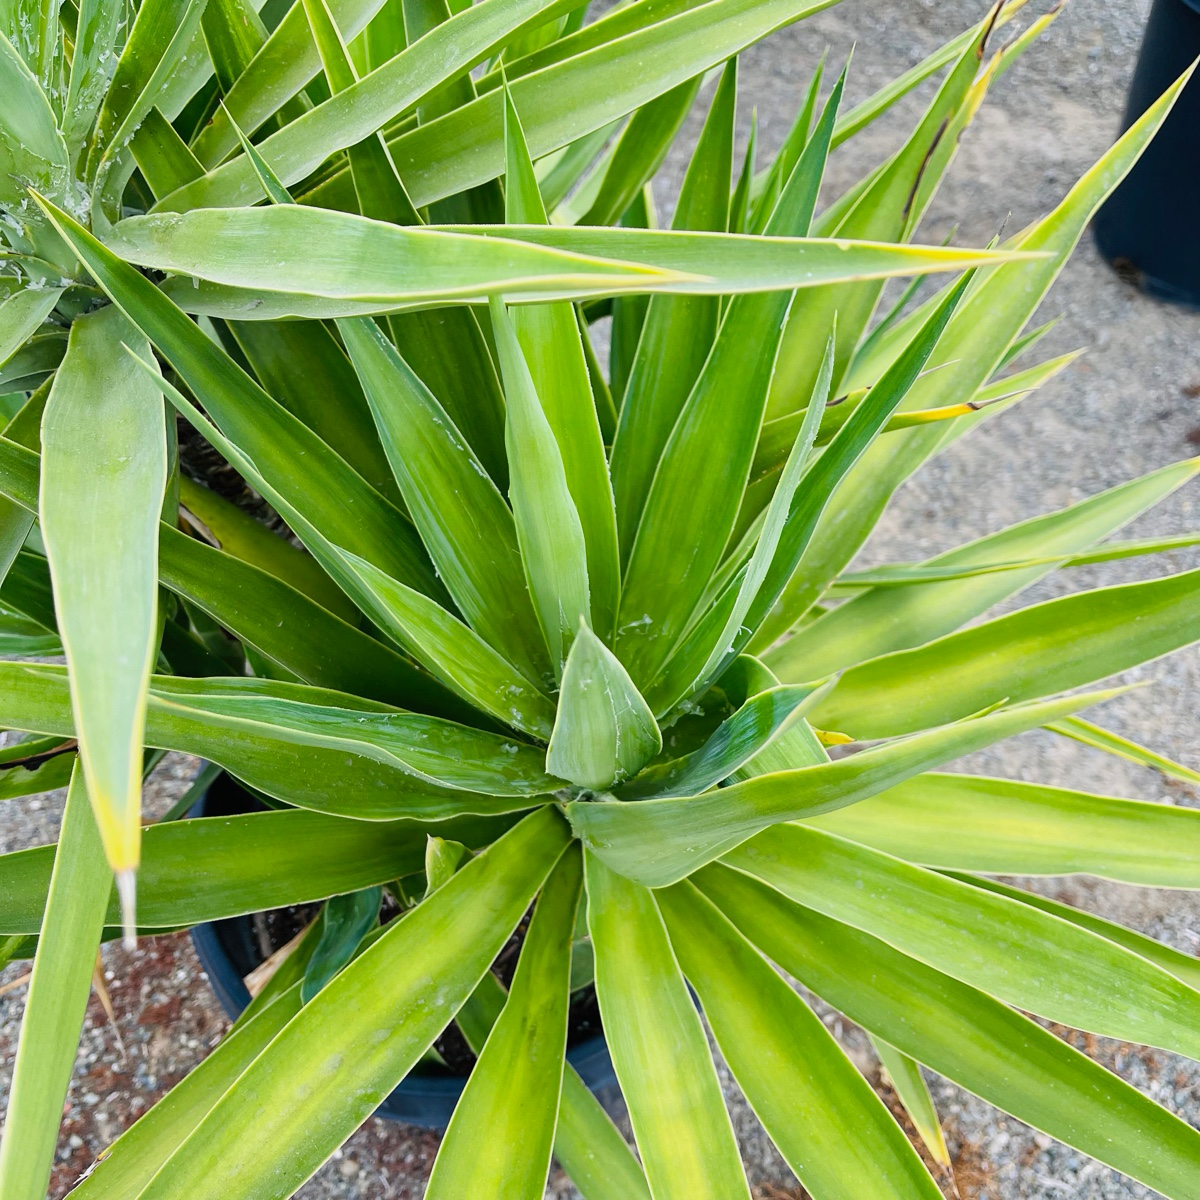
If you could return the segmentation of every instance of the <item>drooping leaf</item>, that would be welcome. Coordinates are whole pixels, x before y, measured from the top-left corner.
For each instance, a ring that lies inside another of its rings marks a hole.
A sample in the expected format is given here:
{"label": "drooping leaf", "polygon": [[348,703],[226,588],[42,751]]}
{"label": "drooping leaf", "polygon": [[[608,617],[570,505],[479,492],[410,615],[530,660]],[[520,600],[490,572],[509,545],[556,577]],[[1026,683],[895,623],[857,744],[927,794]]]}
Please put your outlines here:
{"label": "drooping leaf", "polygon": [[147,689],[155,658],[158,528],[168,468],[162,398],[130,360],[123,347],[129,343],[149,358],[149,346],[117,308],[109,307],[73,322],[67,358],[57,374],[43,418],[40,521],[52,575],[58,624],[68,663],[72,702],[84,775],[107,856],[132,905],[132,876],[139,858],[141,765]]}

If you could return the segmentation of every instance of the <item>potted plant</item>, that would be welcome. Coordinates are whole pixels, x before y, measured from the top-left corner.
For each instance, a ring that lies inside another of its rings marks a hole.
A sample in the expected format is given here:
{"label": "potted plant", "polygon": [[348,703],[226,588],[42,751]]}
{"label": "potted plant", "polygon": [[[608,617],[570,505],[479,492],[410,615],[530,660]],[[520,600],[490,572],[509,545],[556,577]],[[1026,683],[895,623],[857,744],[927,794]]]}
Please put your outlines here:
{"label": "potted plant", "polygon": [[[762,36],[817,9],[775,0],[634,1],[590,22],[563,0],[247,5],[240,0],[145,0],[126,29],[121,6],[85,2],[49,16],[17,5],[0,44],[0,191],[8,256],[0,331],[12,416],[0,440],[5,605],[25,638],[60,639],[67,663],[0,662],[0,726],[34,735],[6,753],[12,793],[71,779],[59,843],[0,857],[0,928],[5,955],[35,960],[0,1157],[3,1200],[43,1196],[98,943],[274,910],[324,904],[217,1050],[113,1144],[73,1193],[80,1198],[284,1198],[299,1188],[455,1024],[479,1050],[432,1171],[430,1197],[540,1196],[553,1153],[588,1200],[749,1195],[700,1014],[767,1132],[813,1197],[937,1197],[939,1189],[904,1132],[777,966],[870,1032],[914,1120],[936,1152],[940,1136],[918,1063],[1173,1198],[1194,1196],[1200,1134],[1023,1014],[1200,1057],[1200,971],[1194,961],[1132,931],[990,880],[996,874],[1088,872],[1143,885],[1197,886],[1195,812],[936,769],[964,754],[1034,727],[1149,759],[1077,714],[1117,693],[1098,681],[1200,639],[1200,572],[1080,593],[975,621],[1052,570],[1179,545],[1105,540],[1198,471],[1185,461],[923,563],[849,569],[895,489],[937,451],[1034,391],[1066,363],[1009,366],[1039,340],[1029,321],[1096,209],[1149,143],[1183,84],[1175,83],[1043,220],[994,249],[926,247],[911,238],[987,88],[1053,15],[994,51],[988,39],[1023,6],[1012,2],[854,110],[818,72],[777,157],[733,166],[737,54]],[[164,749],[197,754],[238,781],[266,810],[141,824],[141,772]],[[573,971],[587,944],[610,1058],[631,1116],[637,1155],[565,1059]],[[846,194],[817,206],[828,152],[939,70],[937,93],[901,148]],[[694,103],[707,114],[669,230],[658,228],[647,184]],[[195,480],[198,439],[267,503],[297,541],[281,538]],[[885,279],[943,272],[940,290],[876,316]],[[612,319],[607,372],[596,334]],[[490,969],[515,944],[515,972]]]}

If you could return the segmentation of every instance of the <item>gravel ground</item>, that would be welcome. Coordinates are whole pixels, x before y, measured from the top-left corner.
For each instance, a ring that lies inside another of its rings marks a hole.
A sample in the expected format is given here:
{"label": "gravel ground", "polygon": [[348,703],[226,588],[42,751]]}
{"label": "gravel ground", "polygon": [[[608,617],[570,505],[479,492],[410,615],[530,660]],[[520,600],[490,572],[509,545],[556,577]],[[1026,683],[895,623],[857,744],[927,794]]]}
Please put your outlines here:
{"label": "gravel ground", "polygon": [[[1047,356],[1082,347],[1088,354],[1052,384],[931,464],[898,498],[864,562],[918,559],[1197,452],[1200,441],[1200,316],[1148,300],[1117,279],[1085,240],[1047,301],[1046,315],[1064,314],[1044,344]],[[1111,142],[1119,119],[1148,1],[1073,0],[1051,30],[998,85],[964,141],[957,162],[926,221],[924,240],[939,241],[957,224],[959,244],[984,244],[1004,225],[1016,230],[1048,209]],[[65,1117],[52,1195],[59,1197],[110,1139],[209,1050],[226,1027],[185,936],[148,939],[132,955],[111,946],[103,955],[117,1026],[93,999]],[[847,0],[743,56],[744,105],[758,104],[760,142],[775,149],[822,49],[836,65],[856,46],[847,100],[854,103],[983,15],[984,0]],[[936,1079],[931,1079],[954,1159],[954,1177],[943,1177],[947,1194],[980,1200],[1132,1200],[1154,1194]],[[436,1135],[372,1120],[299,1194],[306,1200],[419,1197],[438,1144]],[[971,769],[1192,806],[1200,802],[1196,791],[1046,734],[1031,734],[970,760]],[[1110,726],[1200,768],[1194,716],[1200,657],[1194,649],[1130,675],[1155,683],[1108,704],[1102,718]],[[1028,882],[1046,892],[1152,934],[1191,954],[1200,949],[1200,902],[1192,896],[1075,879]],[[1165,1054],[1074,1034],[1077,1044],[1192,1123],[1200,1123],[1200,1068]],[[803,1196],[727,1077],[727,1089],[753,1184],[760,1200]],[[834,156],[830,185],[845,186],[887,153],[918,111],[924,92]],[[1084,585],[1115,583],[1200,564],[1200,554],[1182,554],[1089,568],[1028,591],[1022,604]],[[46,841],[55,835],[61,796],[9,802],[0,814],[0,851]],[[1192,487],[1129,528],[1129,536],[1166,535],[1200,528],[1200,491]],[[25,994],[19,985],[0,997],[0,1103],[5,1093]],[[148,804],[166,807],[195,765],[172,755],[156,772]],[[862,1033],[831,1013],[823,1014],[875,1083],[879,1074]],[[667,210],[684,159],[669,158],[660,194]],[[548,1196],[574,1195],[561,1176],[552,1178]],[[0,973],[0,987],[20,977],[20,966]]]}

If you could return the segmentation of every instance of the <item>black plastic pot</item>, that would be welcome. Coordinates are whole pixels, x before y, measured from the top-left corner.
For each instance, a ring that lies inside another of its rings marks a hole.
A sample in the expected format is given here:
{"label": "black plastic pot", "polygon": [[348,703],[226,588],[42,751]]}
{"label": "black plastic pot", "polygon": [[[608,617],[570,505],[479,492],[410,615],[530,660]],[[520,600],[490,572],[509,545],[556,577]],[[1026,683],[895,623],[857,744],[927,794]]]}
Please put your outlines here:
{"label": "black plastic pot", "polygon": [[[236,1018],[251,1000],[242,978],[261,961],[250,916],[214,921],[192,928],[192,942],[216,995],[229,1017]],[[376,1111],[378,1116],[436,1130],[445,1130],[466,1081],[443,1070],[440,1074],[425,1073],[418,1067],[396,1087]],[[592,1037],[568,1050],[567,1059],[592,1091],[598,1093],[616,1083],[609,1052],[602,1036]],[[262,806],[227,776],[221,774],[196,803],[190,816],[226,816],[259,810]]]}
{"label": "black plastic pot", "polygon": [[[1136,165],[1097,214],[1093,233],[1102,255],[1146,292],[1171,301],[1200,308],[1200,78],[1198,74],[1187,83],[1169,116]],[[1123,128],[1128,128],[1200,55],[1200,0],[1154,0],[1130,90]]]}

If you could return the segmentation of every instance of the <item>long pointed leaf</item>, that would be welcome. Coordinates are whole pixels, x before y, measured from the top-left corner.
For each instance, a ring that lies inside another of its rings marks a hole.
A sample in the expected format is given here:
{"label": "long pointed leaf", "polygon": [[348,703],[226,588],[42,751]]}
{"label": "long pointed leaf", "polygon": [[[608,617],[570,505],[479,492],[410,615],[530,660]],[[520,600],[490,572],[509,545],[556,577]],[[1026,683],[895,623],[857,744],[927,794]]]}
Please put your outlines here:
{"label": "long pointed leaf", "polygon": [[[565,510],[575,508],[586,545],[586,570],[591,609],[589,622],[603,639],[610,639],[615,618],[619,583],[617,537],[610,479],[582,334],[573,307],[563,304],[514,307],[509,314],[520,344],[537,399],[556,440],[571,495],[559,505]],[[543,223],[547,218],[517,114],[509,98],[506,109],[507,166],[506,175],[506,219],[520,223]],[[564,651],[575,631],[574,619],[564,632]],[[498,345],[504,345],[500,333],[496,333]]]}
{"label": "long pointed leaf", "polygon": [[1200,570],[1155,580],[1085,592],[1046,602],[936,640],[925,646],[872,659],[846,672],[812,716],[820,727],[843,730],[861,739],[893,736],[963,717],[999,700],[1022,701],[1081,686],[1159,657],[1200,638]]}
{"label": "long pointed leaf", "polygon": [[[431,678],[422,675],[386,646],[344,622],[275,577],[205,545],[175,529],[160,524],[160,578],[164,585],[194,604],[227,629],[308,683],[460,721],[470,718],[471,712]],[[29,512],[37,511],[39,456],[0,438],[0,491]],[[434,602],[415,592],[430,607]]]}
{"label": "long pointed leaf", "polygon": [[596,989],[610,1048],[654,1200],[732,1200],[749,1194],[733,1133],[701,1023],[678,967],[653,893],[616,874],[593,856],[586,854],[588,922],[596,952]]}
{"label": "long pointed leaf", "polygon": [[[506,442],[509,466],[509,493],[525,576],[556,678],[560,677],[572,641],[581,622],[587,623],[591,613],[587,549],[582,524],[568,485],[564,457],[537,390],[508,311],[499,297],[493,297],[489,312],[507,399]],[[577,336],[577,326],[568,307],[561,313],[569,322],[569,332]],[[582,396],[596,429],[590,396]]]}
{"label": "long pointed leaf", "polygon": [[1196,476],[1200,463],[1187,461],[1163,468],[1047,516],[1035,518],[973,542],[930,560],[929,567],[950,569],[1045,556],[1044,564],[1006,573],[914,586],[902,596],[878,590],[855,598],[800,630],[782,647],[767,656],[774,669],[790,674],[797,668],[813,678],[889,652],[906,649],[944,635],[1046,575],[1060,562],[1047,556],[1081,551],[1108,535]]}
{"label": "long pointed leaf", "polygon": [[997,881],[959,872],[947,872],[953,879],[1012,899],[1076,925],[1129,950],[1173,975],[1194,990],[1200,990],[1200,964],[1195,957],[1115,922],[1094,915],[1082,910],[1021,889],[1010,887]]}
{"label": "long pointed leaf", "polygon": [[623,800],[694,796],[734,775],[737,770],[758,754],[811,704],[818,688],[811,685],[774,687],[755,695],[719,726],[701,748],[685,756],[648,767],[630,782],[615,789],[616,796]]}
{"label": "long pointed leaf", "polygon": [[167,454],[161,396],[128,359],[123,343],[130,343],[149,357],[149,348],[117,308],[110,307],[74,322],[67,358],[57,374],[44,416],[40,516],[54,587],[55,605],[69,668],[72,698],[85,776],[108,859],[120,878],[137,867],[140,830],[141,758],[147,687],[155,656],[158,528],[166,480]]}
{"label": "long pointed leaf", "polygon": [[[139,917],[145,929],[169,929],[279,907],[306,903],[385,882],[422,870],[428,836],[439,835],[479,848],[498,838],[515,819],[468,817],[433,823],[406,820],[375,824],[292,809],[225,818],[203,818],[154,824],[147,829]],[[36,933],[42,925],[55,858],[53,844],[4,855],[0,927],[9,932]],[[119,907],[109,884],[99,903],[106,926],[119,923]]]}
{"label": "long pointed leaf", "polygon": [[6,1200],[43,1200],[48,1185],[62,1112],[74,1063],[100,941],[106,900],[112,887],[112,874],[104,859],[99,832],[91,812],[82,771],[77,769],[72,778],[46,904],[18,1048],[0,1155],[0,1188]]}
{"label": "long pointed leaf", "polygon": [[648,886],[662,886],[675,881],[742,842],[753,833],[782,821],[793,821],[852,804],[942,763],[1027,729],[1113,694],[1092,694],[1009,709],[931,731],[839,760],[761,776],[690,799],[646,800],[634,803],[598,803],[586,800],[571,801],[565,808],[578,837],[611,867]]}
{"label": "long pointed leaf", "polygon": [[231,1031],[204,1060],[114,1142],[73,1190],[77,1200],[135,1200],[154,1174],[202,1120],[205,1115],[300,1008],[299,987],[294,985],[256,1016]]}
{"label": "long pointed leaf", "polygon": [[1049,726],[1054,732],[1095,748],[1157,770],[1167,776],[1189,783],[1200,783],[1200,773],[1119,735],[1079,718],[1067,718]]}
{"label": "long pointed leaf", "polygon": [[942,1195],[898,1125],[816,1015],[709,900],[685,881],[658,893],[656,897],[683,972],[697,992],[725,1060],[771,1138],[808,1191],[816,1198],[856,1195],[931,1200]]}
{"label": "long pointed leaf", "polygon": [[[1194,1057],[1200,1056],[1199,993],[1151,962],[1085,929],[1004,896],[993,894],[800,824],[777,826],[726,855],[725,862],[770,884],[794,900],[886,940],[894,947],[1022,1009],[1094,1033],[1163,1047]],[[1112,1004],[1113,993],[1121,995],[1121,1005]]]}
{"label": "long pointed leaf", "polygon": [[1145,886],[1200,889],[1200,812],[1167,804],[1136,801],[1011,780],[967,775],[930,773],[840,811],[813,818],[812,825],[913,862],[928,866],[1009,875],[1070,874],[1080,872]]}
{"label": "long pointed leaf", "polygon": [[426,596],[388,577],[363,559],[343,553],[347,568],[355,573],[376,602],[376,615],[387,630],[417,659],[450,688],[479,709],[516,728],[543,739],[548,739],[554,722],[554,704],[519,671],[472,630]]}
{"label": "long pointed leaf", "polygon": [[[582,864],[579,850],[571,849],[562,859],[544,886],[536,904],[508,998],[457,1105],[435,1162],[426,1193],[430,1200],[450,1200],[494,1192],[512,1200],[538,1200],[544,1193],[562,1086],[566,1045],[571,941],[582,884]],[[490,1149],[485,1152],[478,1142],[482,1130]]]}
{"label": "long pointed leaf", "polygon": [[444,594],[418,538],[397,511],[301,423],[263,392],[139,271],[120,261],[66,214],[56,208],[52,218],[87,263],[89,270],[146,336],[167,356],[222,431],[255,462],[260,462],[282,494],[319,523],[322,533],[434,597]]}
{"label": "long pointed leaf", "polygon": [[930,1155],[943,1167],[950,1167],[951,1160],[934,1102],[927,1084],[916,1061],[881,1039],[872,1037],[871,1041],[892,1087]]}
{"label": "long pointed leaf", "polygon": [[[164,1200],[183,1189],[192,1200],[215,1200],[237,1192],[282,1200],[293,1193],[373,1110],[419,1058],[470,993],[517,924],[532,897],[567,844],[568,829],[552,810],[543,808],[473,860],[425,902],[392,927],[300,1011],[206,1117],[142,1194],[142,1200]],[[346,1076],[356,1079],[350,1102],[332,1103]]]}
{"label": "long pointed leaf", "polygon": [[514,662],[534,682],[539,682],[549,666],[525,582],[513,516],[495,486],[443,408],[403,360],[375,323],[365,318],[341,321],[339,326],[373,412],[380,435],[406,503],[446,587],[473,628],[493,647]]}
{"label": "long pointed leaf", "polygon": [[[1057,209],[1017,241],[1021,248],[1049,253],[1043,261],[1004,266],[982,279],[957,312],[929,365],[938,369],[914,385],[905,406],[920,411],[974,396],[996,370],[1048,291],[1097,207],[1128,172],[1165,119],[1187,77],[1171,87],[1080,180]],[[768,640],[755,644],[760,650],[799,619],[859,550],[896,489],[925,461],[999,408],[935,425],[901,432],[872,448],[836,493],[809,548],[779,603],[779,619]]]}
{"label": "long pointed leaf", "polygon": [[[613,444],[611,469],[622,558],[626,564],[654,473],[670,432],[702,368],[716,333],[720,305],[715,297],[660,297],[651,298],[631,370]],[[737,85],[737,58],[726,64],[684,180],[672,223],[672,229],[724,231],[727,227]]]}
{"label": "long pointed leaf", "polygon": [[[324,106],[319,116],[311,119],[282,144],[292,147],[328,140],[328,149],[318,154],[314,167],[336,148],[350,145],[381,128],[393,116],[408,109],[445,82],[468,71],[523,26],[552,18],[575,0],[526,0],[518,5],[501,2],[468,10],[444,28],[380,65],[360,84],[350,104],[341,102]],[[228,116],[218,115],[197,139],[196,152],[206,166],[215,167],[238,143],[230,117],[251,133],[320,71],[321,61],[301,5],[290,8],[266,44],[224,100]],[[381,6],[378,0],[336,0],[330,8],[346,39],[354,38]],[[359,113],[359,96],[368,95],[371,111]]]}
{"label": "long pointed leaf", "polygon": [[[647,684],[675,646],[720,560],[725,541],[732,532],[747,481],[779,347],[794,295],[782,291],[760,296],[743,296],[730,301],[708,358],[674,426],[653,479],[630,556],[623,586],[616,647],[635,680]],[[822,116],[822,122],[788,181],[766,228],[766,235],[804,237],[808,231],[825,164],[832,124],[841,95],[840,80]],[[751,366],[746,363],[746,345],[758,347]],[[663,573],[675,583],[665,595],[661,585]],[[719,464],[714,464],[709,448],[721,446]]]}
{"label": "long pointed leaf", "polygon": [[698,873],[697,884],[749,938],[782,967],[853,1020],[922,1063],[1024,1121],[1179,1200],[1188,1197],[1200,1165],[1200,1133],[1048,1031],[1001,1002],[902,953],[874,937],[797,904],[739,872],[714,865]]}
{"label": "long pointed leaf", "polygon": [[[213,713],[202,704],[204,695],[217,699],[275,696],[303,697],[303,712],[313,699],[351,706],[339,720],[343,733],[353,738],[351,711],[379,714],[382,707],[358,698],[296,685],[245,679],[191,680],[160,676],[153,680],[144,741],[153,748],[181,750],[218,763],[254,788],[293,805],[370,821],[402,817],[435,819],[461,812],[507,812],[531,806],[529,799],[494,797],[433,784],[402,767],[389,751],[361,743],[348,754],[341,734],[320,745],[293,731]],[[0,666],[0,723],[6,728],[73,737],[74,729],[64,667],[2,662]],[[530,748],[517,756],[536,769]],[[193,696],[201,696],[201,707],[192,705]]]}

